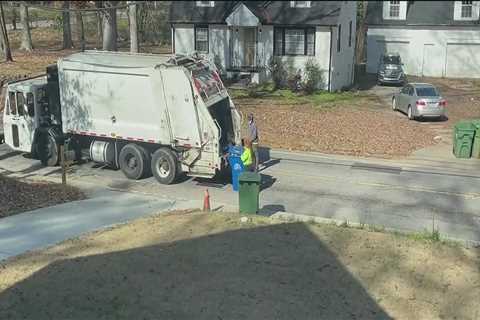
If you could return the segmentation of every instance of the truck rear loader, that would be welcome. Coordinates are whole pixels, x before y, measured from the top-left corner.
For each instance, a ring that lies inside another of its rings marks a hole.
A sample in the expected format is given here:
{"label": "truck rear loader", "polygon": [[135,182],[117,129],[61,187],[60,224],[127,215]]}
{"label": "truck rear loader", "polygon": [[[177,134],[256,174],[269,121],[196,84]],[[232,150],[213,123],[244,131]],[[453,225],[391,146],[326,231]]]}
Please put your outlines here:
{"label": "truck rear loader", "polygon": [[47,67],[46,75],[8,84],[4,115],[5,142],[14,150],[31,153],[33,158],[41,160],[43,164],[53,166],[58,164],[60,145],[64,144],[68,158],[78,160],[85,158],[119,169],[130,179],[139,179],[152,173],[160,183],[171,184],[181,172],[191,176],[211,178],[225,166],[223,152],[231,144],[239,144],[240,138],[241,118],[220,78],[215,66],[202,56],[158,55],[86,51],[68,56],[59,60],[57,64]]}

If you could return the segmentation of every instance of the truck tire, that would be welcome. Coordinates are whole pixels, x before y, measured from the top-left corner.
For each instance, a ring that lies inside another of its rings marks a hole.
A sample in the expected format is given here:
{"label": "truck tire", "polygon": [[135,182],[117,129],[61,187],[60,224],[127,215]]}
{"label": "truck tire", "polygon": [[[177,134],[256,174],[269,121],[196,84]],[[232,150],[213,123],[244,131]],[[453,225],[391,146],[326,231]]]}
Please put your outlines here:
{"label": "truck tire", "polygon": [[36,144],[36,148],[35,152],[38,157],[43,165],[46,166],[52,167],[57,165],[59,161],[59,146],[57,142],[53,136],[46,132],[44,132],[41,136],[39,140]]}
{"label": "truck tire", "polygon": [[151,169],[152,173],[158,182],[162,184],[169,184],[173,183],[177,175],[178,171],[178,162],[176,157],[171,150],[164,148],[160,148],[153,154],[151,164]]}
{"label": "truck tire", "polygon": [[118,160],[120,168],[127,178],[135,180],[141,179],[145,174],[147,170],[147,166],[149,163],[148,159],[149,159],[148,155],[144,148],[135,144],[127,144],[121,149]]}

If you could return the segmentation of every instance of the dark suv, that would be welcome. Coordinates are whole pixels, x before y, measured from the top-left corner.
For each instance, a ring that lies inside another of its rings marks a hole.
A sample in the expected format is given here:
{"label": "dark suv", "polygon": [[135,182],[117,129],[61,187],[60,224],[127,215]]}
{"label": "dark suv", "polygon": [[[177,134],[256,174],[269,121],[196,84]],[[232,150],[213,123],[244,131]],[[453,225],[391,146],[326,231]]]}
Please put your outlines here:
{"label": "dark suv", "polygon": [[391,84],[398,84],[402,85],[406,83],[406,77],[402,67],[403,66],[400,55],[396,53],[385,53],[380,58],[377,76],[377,83],[380,84],[388,83]]}

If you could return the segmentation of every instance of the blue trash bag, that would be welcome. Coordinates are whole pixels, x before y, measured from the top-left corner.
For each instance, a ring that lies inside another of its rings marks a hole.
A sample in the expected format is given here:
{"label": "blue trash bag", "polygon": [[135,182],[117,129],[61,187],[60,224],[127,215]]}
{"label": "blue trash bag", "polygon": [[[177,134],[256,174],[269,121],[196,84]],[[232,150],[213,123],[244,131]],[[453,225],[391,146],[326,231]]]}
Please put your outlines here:
{"label": "blue trash bag", "polygon": [[232,186],[234,191],[238,191],[239,189],[239,180],[240,174],[244,171],[244,167],[242,162],[241,160],[241,156],[243,152],[243,148],[239,146],[231,146],[229,149],[228,161],[231,169],[232,179]]}

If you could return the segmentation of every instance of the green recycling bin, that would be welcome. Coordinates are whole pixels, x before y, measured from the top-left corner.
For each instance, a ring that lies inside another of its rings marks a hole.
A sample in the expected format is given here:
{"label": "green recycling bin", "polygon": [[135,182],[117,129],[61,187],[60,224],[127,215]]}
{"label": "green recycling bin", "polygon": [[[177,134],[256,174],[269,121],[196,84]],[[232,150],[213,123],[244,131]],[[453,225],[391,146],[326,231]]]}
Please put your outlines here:
{"label": "green recycling bin", "polygon": [[456,124],[454,129],[453,144],[453,151],[454,155],[458,158],[470,158],[472,153],[472,147],[475,134],[475,127],[471,121],[461,121]]}
{"label": "green recycling bin", "polygon": [[239,178],[239,209],[240,213],[254,214],[258,213],[259,207],[259,196],[260,190],[261,178],[260,174],[252,172],[243,172]]}
{"label": "green recycling bin", "polygon": [[472,149],[472,157],[477,159],[480,158],[480,120],[472,120],[472,123],[475,127],[475,134]]}

